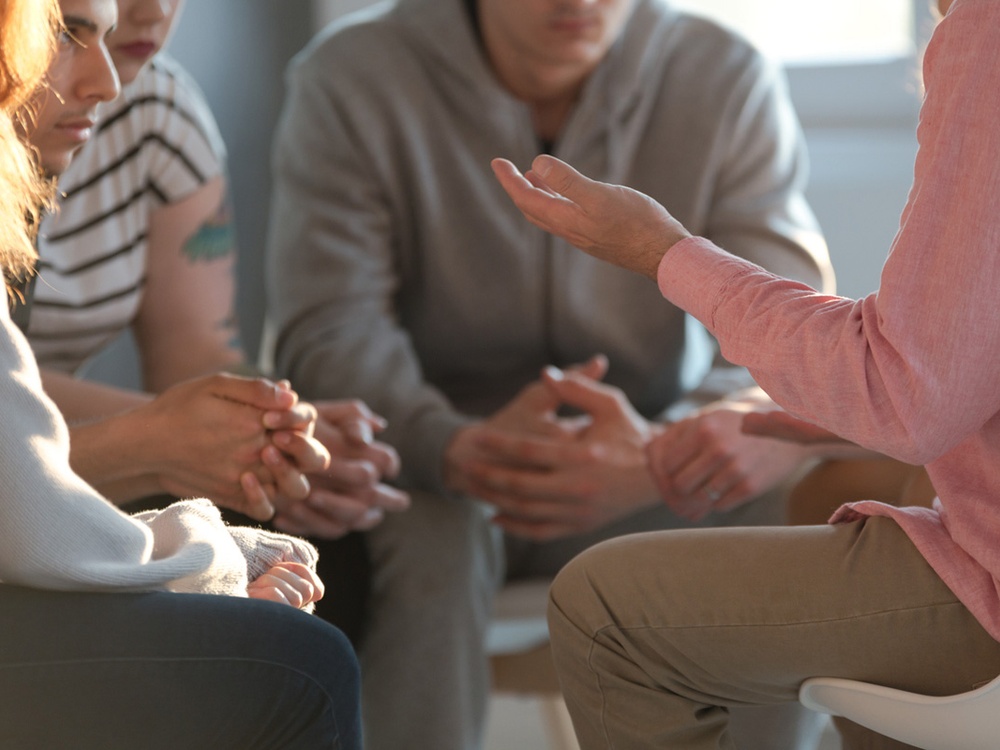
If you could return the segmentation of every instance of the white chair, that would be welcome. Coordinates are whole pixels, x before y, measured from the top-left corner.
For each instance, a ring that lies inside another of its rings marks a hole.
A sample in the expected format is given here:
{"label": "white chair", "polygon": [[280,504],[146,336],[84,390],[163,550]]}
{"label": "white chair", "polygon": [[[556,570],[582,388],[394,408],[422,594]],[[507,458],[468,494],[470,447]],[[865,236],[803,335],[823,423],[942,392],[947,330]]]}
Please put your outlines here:
{"label": "white chair", "polygon": [[550,581],[546,579],[511,583],[502,588],[495,599],[493,619],[487,637],[487,651],[490,656],[494,692],[530,697],[539,704],[550,750],[580,750],[563,700],[552,661],[546,618],[547,597]]}
{"label": "white chair", "polygon": [[951,696],[935,697],[917,694],[858,681],[836,678],[815,678],[806,680],[800,688],[799,697],[801,703],[812,710],[843,717],[886,736],[924,750],[997,750],[1000,746],[1000,676],[991,682],[975,690]]}

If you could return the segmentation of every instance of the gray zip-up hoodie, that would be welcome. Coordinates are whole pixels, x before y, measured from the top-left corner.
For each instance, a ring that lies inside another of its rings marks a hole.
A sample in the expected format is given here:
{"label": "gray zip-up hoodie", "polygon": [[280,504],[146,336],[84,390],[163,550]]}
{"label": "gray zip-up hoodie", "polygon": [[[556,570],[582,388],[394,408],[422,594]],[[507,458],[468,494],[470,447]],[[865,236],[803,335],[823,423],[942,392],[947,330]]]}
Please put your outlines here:
{"label": "gray zip-up hoodie", "polygon": [[[274,198],[268,260],[269,318],[276,336],[275,365],[308,398],[359,397],[391,422],[385,438],[398,447],[409,486],[440,490],[441,455],[454,430],[473,417],[493,413],[549,364],[567,365],[603,351],[611,361],[607,381],[622,388],[640,412],[655,418],[711,378],[713,350],[700,326],[678,309],[664,303],[653,282],[589,258],[527,223],[503,193],[488,167],[492,157],[502,156],[525,168],[540,149],[527,105],[511,96],[494,77],[462,0],[399,0],[334,23],[292,62],[289,94],[276,138]],[[802,194],[806,172],[801,135],[780,77],[748,44],[709,22],[676,12],[656,0],[639,0],[621,37],[591,77],[552,152],[595,179],[627,184],[659,200],[690,230],[779,274],[828,289],[833,282],[826,249]]]}

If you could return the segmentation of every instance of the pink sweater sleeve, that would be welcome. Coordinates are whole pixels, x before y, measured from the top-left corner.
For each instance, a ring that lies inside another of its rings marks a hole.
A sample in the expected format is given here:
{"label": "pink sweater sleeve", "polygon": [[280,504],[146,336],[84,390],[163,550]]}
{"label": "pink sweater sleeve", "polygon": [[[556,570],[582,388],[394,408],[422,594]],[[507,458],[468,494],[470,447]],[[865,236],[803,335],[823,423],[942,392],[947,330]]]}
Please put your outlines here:
{"label": "pink sweater sleeve", "polygon": [[778,278],[695,237],[678,244],[665,257],[658,272],[661,291],[668,299],[697,316],[717,337],[728,360],[748,367],[761,386],[786,409],[854,441],[912,463],[929,463],[975,432],[1000,409],[1000,304],[1000,126],[1000,4],[992,0],[959,0],[936,31],[925,57],[926,94],[918,132],[919,148],[913,186],[876,293],[858,301],[822,295],[802,285]]}

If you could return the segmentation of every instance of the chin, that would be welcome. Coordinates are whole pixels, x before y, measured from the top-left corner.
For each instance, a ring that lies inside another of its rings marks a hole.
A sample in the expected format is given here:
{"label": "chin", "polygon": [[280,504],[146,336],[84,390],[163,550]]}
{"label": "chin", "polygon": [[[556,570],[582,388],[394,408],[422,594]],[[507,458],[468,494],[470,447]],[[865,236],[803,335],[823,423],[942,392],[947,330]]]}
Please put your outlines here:
{"label": "chin", "polygon": [[141,71],[150,60],[137,61],[131,58],[125,59],[112,59],[116,69],[121,86],[125,86],[133,82],[138,76]]}
{"label": "chin", "polygon": [[73,149],[72,151],[64,152],[53,155],[48,155],[41,161],[41,168],[44,174],[49,177],[57,177],[67,170],[72,162],[73,158],[79,149]]}

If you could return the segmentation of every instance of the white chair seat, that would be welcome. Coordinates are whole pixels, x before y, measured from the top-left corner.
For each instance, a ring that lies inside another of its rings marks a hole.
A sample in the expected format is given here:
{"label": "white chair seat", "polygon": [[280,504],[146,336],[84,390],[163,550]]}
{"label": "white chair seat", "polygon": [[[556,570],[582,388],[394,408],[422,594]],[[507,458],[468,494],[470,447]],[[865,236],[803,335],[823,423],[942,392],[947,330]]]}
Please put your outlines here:
{"label": "white chair seat", "polygon": [[549,640],[546,613],[550,580],[519,581],[507,584],[498,593],[494,602],[493,620],[487,633],[486,644],[487,653],[491,656],[525,652],[546,644]]}
{"label": "white chair seat", "polygon": [[487,652],[491,659],[495,692],[532,696],[539,706],[548,741],[548,750],[579,750],[568,713],[560,692],[550,651],[546,613],[550,579],[536,579],[509,583],[500,589],[494,601],[494,612],[486,640]]}
{"label": "white chair seat", "polygon": [[927,696],[862,682],[836,678],[813,678],[804,682],[799,691],[800,703],[813,710],[844,717],[886,736],[924,750],[997,750],[1000,746],[1000,676],[991,682],[975,690],[955,695],[940,697]]}

